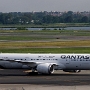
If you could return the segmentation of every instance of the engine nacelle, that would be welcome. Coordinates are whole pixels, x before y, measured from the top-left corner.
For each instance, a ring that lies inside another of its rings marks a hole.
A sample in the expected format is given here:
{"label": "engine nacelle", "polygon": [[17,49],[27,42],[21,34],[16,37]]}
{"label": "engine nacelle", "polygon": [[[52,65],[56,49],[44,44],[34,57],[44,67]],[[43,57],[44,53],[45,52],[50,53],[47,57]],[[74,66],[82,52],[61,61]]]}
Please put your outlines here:
{"label": "engine nacelle", "polygon": [[64,72],[68,72],[77,73],[81,72],[81,70],[63,70]]}
{"label": "engine nacelle", "polygon": [[45,64],[39,64],[37,67],[37,69],[38,73],[45,74],[50,74],[54,72],[54,66],[48,63],[43,63]]}

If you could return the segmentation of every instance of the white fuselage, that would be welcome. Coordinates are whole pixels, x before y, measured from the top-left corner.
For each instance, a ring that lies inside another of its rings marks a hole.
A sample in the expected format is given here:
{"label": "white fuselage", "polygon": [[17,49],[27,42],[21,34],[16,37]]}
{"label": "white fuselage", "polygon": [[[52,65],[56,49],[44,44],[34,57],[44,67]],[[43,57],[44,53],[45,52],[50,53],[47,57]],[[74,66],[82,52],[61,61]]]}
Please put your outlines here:
{"label": "white fuselage", "polygon": [[[31,54],[27,53],[29,54],[15,53],[1,53],[0,56],[0,67],[5,68],[13,69],[13,68],[17,69],[15,68],[29,68],[27,69],[31,68],[30,69],[35,67],[39,64],[44,63],[42,64],[46,63],[55,65],[54,69],[55,68],[57,70],[65,70],[63,69],[70,70],[79,70],[77,69],[82,70],[90,70],[90,54]],[[20,62],[14,61],[16,60],[20,60]],[[20,63],[23,62],[25,63]],[[35,63],[32,63],[33,62]]]}

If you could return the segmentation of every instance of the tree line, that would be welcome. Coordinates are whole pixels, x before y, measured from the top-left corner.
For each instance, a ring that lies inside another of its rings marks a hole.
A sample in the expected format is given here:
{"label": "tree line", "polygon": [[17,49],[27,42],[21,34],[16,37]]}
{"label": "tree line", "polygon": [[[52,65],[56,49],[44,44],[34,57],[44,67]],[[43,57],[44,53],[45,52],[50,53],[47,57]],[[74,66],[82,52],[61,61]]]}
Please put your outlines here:
{"label": "tree line", "polygon": [[33,24],[31,23],[36,24],[40,24],[47,23],[45,24],[54,23],[90,23],[90,16],[79,14],[77,13],[75,14],[71,11],[66,12],[68,13],[64,13],[61,15],[60,16],[56,15],[55,16],[48,13],[42,12],[38,12],[34,13],[30,12],[26,12],[20,13],[22,12],[16,13],[18,12],[6,13],[0,13],[0,24]]}

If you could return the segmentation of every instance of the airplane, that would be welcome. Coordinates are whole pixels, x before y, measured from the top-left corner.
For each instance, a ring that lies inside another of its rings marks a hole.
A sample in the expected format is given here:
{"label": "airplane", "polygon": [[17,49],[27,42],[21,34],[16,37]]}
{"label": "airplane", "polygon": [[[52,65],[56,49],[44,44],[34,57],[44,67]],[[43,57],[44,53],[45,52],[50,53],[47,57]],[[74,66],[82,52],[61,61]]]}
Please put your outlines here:
{"label": "airplane", "polygon": [[38,54],[22,53],[0,53],[0,68],[7,69],[28,69],[32,70],[32,72],[38,71],[37,72],[40,74],[50,74],[54,73],[55,70],[62,70],[66,72],[80,72],[82,70],[90,70],[90,54]]}

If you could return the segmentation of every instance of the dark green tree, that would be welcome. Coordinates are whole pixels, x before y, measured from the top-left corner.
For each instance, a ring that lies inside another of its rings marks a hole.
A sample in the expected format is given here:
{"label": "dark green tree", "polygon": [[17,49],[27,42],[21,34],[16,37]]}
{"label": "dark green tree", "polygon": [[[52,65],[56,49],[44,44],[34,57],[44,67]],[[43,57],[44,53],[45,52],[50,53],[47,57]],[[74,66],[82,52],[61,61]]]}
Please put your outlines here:
{"label": "dark green tree", "polygon": [[84,23],[88,23],[89,20],[87,16],[83,16],[81,19],[81,22]]}
{"label": "dark green tree", "polygon": [[73,20],[72,16],[69,16],[65,18],[65,22],[68,23],[72,23],[73,21]]}

